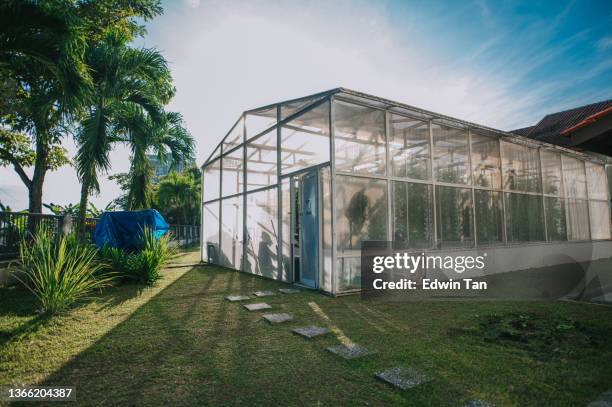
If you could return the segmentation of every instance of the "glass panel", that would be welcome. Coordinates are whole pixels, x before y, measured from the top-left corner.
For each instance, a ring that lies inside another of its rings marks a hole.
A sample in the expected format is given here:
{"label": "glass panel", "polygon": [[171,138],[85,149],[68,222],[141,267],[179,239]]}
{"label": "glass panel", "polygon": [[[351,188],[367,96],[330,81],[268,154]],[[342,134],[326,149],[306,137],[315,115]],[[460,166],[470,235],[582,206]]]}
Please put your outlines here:
{"label": "glass panel", "polygon": [[589,230],[589,226],[588,205],[586,200],[566,199],[566,219],[568,240],[589,240],[590,235]]}
{"label": "glass panel", "polygon": [[372,174],[385,174],[386,159],[385,142],[385,115],[384,111],[337,101],[334,101],[334,109],[335,165],[337,171]]}
{"label": "glass panel", "polygon": [[281,215],[282,229],[282,257],[283,275],[282,279],[285,281],[291,281],[291,209],[290,186],[289,178],[286,178],[281,181],[281,199],[282,211]]}
{"label": "glass panel", "polygon": [[203,175],[203,184],[204,188],[203,193],[203,201],[208,201],[219,198],[220,190],[220,163],[220,159],[214,161],[204,168]]}
{"label": "glass panel", "polygon": [[587,198],[586,179],[585,169],[583,161],[567,156],[562,156],[564,181],[566,196],[572,198]]}
{"label": "glass panel", "polygon": [[247,174],[247,191],[277,183],[277,133],[275,128],[273,130],[248,143],[246,152],[247,156],[247,164],[246,168]]}
{"label": "glass panel", "polygon": [[338,273],[337,282],[337,291],[340,292],[357,289],[361,289],[361,274],[360,257],[355,257],[341,258],[343,257],[337,259],[337,265],[336,265]]}
{"label": "glass panel", "polygon": [[330,169],[329,167],[323,167],[320,171],[320,179],[322,195],[322,211],[321,209],[322,219],[321,223],[323,228],[322,233],[322,255],[323,265],[322,274],[320,280],[320,288],[328,292],[332,292],[332,278],[333,274],[332,269],[332,214],[331,205],[332,201]]}
{"label": "glass panel", "polygon": [[610,239],[610,210],[608,202],[604,201],[589,201],[589,211],[591,230],[591,239],[595,240],[598,239]]}
{"label": "glass panel", "polygon": [[283,175],[292,172],[318,164],[329,161],[330,146],[329,129],[329,102],[325,102],[315,108],[304,113],[282,127],[281,140],[281,168]]}
{"label": "glass panel", "polygon": [[436,180],[443,182],[461,184],[470,184],[468,141],[468,134],[467,130],[453,128],[436,124],[432,124],[433,143],[434,153],[434,171]]}
{"label": "glass panel", "polygon": [[288,117],[309,105],[321,99],[323,97],[318,97],[314,98],[304,99],[298,101],[288,102],[281,105],[281,116],[280,120],[283,120]]}
{"label": "glass panel", "polygon": [[504,189],[528,192],[541,192],[538,150],[522,145],[506,142],[502,142],[502,155],[503,181]]}
{"label": "glass panel", "polygon": [[278,251],[277,218],[278,211],[277,202],[277,188],[273,188],[262,191],[255,192],[247,195],[247,217],[246,221],[247,233],[247,257],[244,269],[247,272],[275,279],[278,277],[278,259],[277,255]]}
{"label": "glass panel", "polygon": [[277,110],[276,106],[272,106],[272,107],[254,112],[247,113],[246,118],[246,139],[248,140],[262,132],[275,124],[277,120]]}
{"label": "glass panel", "polygon": [[393,201],[393,241],[395,249],[422,248],[431,248],[433,244],[433,204],[432,185],[418,184],[394,181],[392,193]]}
{"label": "glass panel", "polygon": [[221,146],[220,148],[219,144],[215,149],[213,153],[206,162],[206,163],[210,162],[215,159],[219,157],[220,155]]}
{"label": "glass panel", "polygon": [[585,162],[588,191],[588,195],[589,199],[597,199],[606,200],[608,199],[607,186],[607,179],[605,169],[603,165],[601,165],[589,162]]}
{"label": "glass panel", "polygon": [[475,208],[477,239],[479,245],[487,245],[503,243],[503,221],[502,196],[501,192],[497,192],[481,190],[474,190]]}
{"label": "glass panel", "polygon": [[362,240],[387,240],[387,182],[382,180],[342,176],[338,175],[336,179],[336,221],[337,247],[339,253],[350,252],[359,253]]}
{"label": "glass panel", "polygon": [[243,180],[244,182],[243,174],[243,148],[239,148],[223,156],[222,161],[222,196],[228,196],[243,192]]}
{"label": "glass panel", "polygon": [[[202,230],[203,248],[204,252],[203,257],[206,260],[210,254],[213,261],[219,262],[219,224],[220,220],[219,215],[219,201],[218,201],[203,205],[203,221]],[[208,245],[213,246],[212,252]]]}
{"label": "glass panel", "polygon": [[220,261],[224,266],[236,269],[242,269],[243,245],[243,196],[234,197],[221,200],[222,207],[221,212],[222,217],[221,232],[221,243],[222,257]]}
{"label": "glass panel", "polygon": [[228,151],[244,143],[243,135],[244,133],[244,120],[242,117],[231,130],[225,139],[223,143],[223,150]]}
{"label": "glass panel", "polygon": [[566,217],[564,200],[558,198],[544,197],[547,232],[549,242],[550,241],[566,241],[567,239]]}
{"label": "glass panel", "polygon": [[498,139],[481,135],[477,133],[472,132],[471,136],[472,158],[474,184],[479,186],[496,189],[501,189],[500,165],[499,148]]}
{"label": "glass panel", "polygon": [[543,181],[544,193],[559,196],[563,196],[562,181],[561,154],[551,151],[545,150],[541,150],[542,175]]}
{"label": "glass panel", "polygon": [[430,160],[431,162],[429,130],[428,123],[409,118],[391,113],[389,127],[389,155],[392,167],[392,173],[394,176],[425,180],[431,179]]}
{"label": "glass panel", "polygon": [[514,243],[536,241],[544,241],[544,230],[542,200],[541,196],[530,195],[510,193],[505,193],[506,205],[506,220],[507,242]]}
{"label": "glass panel", "polygon": [[436,191],[438,248],[466,247],[472,247],[474,244],[472,205],[472,194],[470,189],[466,189],[450,187],[437,186]]}

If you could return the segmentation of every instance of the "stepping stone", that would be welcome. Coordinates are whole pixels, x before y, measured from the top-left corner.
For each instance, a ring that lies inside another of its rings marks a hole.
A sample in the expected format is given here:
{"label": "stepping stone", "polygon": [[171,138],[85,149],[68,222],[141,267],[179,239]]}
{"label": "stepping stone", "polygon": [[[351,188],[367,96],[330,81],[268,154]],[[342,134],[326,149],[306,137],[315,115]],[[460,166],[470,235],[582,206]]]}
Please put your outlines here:
{"label": "stepping stone", "polygon": [[284,294],[294,294],[302,292],[300,291],[302,290],[287,288],[280,288],[278,291]]}
{"label": "stepping stone", "polygon": [[270,291],[257,291],[253,293],[255,296],[260,297],[271,296],[276,295],[274,292]]}
{"label": "stepping stone", "polygon": [[239,295],[229,295],[231,296],[226,296],[225,299],[231,302],[236,302],[250,299],[250,297],[249,296]]}
{"label": "stepping stone", "polygon": [[400,389],[405,390],[413,388],[421,384],[431,381],[432,379],[412,368],[393,367],[382,371],[375,374],[375,377]]}
{"label": "stepping stone", "polygon": [[470,400],[466,403],[464,407],[495,407],[495,405],[481,400],[476,399],[474,400]]}
{"label": "stepping stone", "polygon": [[284,313],[281,313],[277,314],[266,314],[262,317],[270,323],[273,324],[281,323],[293,320],[293,318],[291,315]]}
{"label": "stepping stone", "polygon": [[270,309],[272,308],[269,304],[265,303],[251,303],[253,304],[248,304],[244,305],[244,309],[245,308],[249,311],[254,311]]}
{"label": "stepping stone", "polygon": [[366,348],[360,345],[355,344],[350,346],[340,345],[333,346],[327,348],[328,351],[333,353],[347,360],[355,359],[369,355],[373,353]]}
{"label": "stepping stone", "polygon": [[308,326],[310,327],[297,328],[293,329],[292,332],[308,339],[310,339],[329,333],[329,330],[325,328],[321,327],[313,326]]}

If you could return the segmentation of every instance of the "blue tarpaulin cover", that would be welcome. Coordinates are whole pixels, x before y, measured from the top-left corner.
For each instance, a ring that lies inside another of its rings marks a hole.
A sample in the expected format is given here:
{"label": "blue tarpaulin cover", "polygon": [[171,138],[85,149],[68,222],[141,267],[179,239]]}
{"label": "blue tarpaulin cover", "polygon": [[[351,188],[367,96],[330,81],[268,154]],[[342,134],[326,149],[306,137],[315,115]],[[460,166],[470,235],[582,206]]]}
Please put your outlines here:
{"label": "blue tarpaulin cover", "polygon": [[99,249],[105,245],[120,248],[126,250],[136,250],[140,248],[142,231],[146,227],[154,233],[158,239],[168,231],[169,227],[163,217],[157,210],[151,209],[145,210],[131,211],[104,212],[97,223],[93,233],[93,241]]}

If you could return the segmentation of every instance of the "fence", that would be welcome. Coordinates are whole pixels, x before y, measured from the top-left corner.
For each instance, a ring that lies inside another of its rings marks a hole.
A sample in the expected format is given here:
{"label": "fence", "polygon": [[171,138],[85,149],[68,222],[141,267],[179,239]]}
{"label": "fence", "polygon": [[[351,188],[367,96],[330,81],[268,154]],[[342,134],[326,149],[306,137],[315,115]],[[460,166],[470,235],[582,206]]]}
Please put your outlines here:
{"label": "fence", "polygon": [[[36,214],[21,212],[4,212],[0,211],[0,260],[5,260],[13,258],[18,254],[20,241],[24,238],[29,231],[34,231],[43,225],[52,233],[56,235],[67,232],[76,226],[76,217],[68,217],[59,215],[41,214]],[[200,228],[196,225],[170,225],[170,231],[179,246],[186,246],[198,244],[200,236]],[[87,218],[85,224],[87,234],[90,238],[97,221],[97,218]],[[68,219],[72,226],[67,224]]]}
{"label": "fence", "polygon": [[177,242],[178,246],[188,246],[198,244],[200,240],[200,227],[197,225],[171,225],[169,230],[173,237]]}

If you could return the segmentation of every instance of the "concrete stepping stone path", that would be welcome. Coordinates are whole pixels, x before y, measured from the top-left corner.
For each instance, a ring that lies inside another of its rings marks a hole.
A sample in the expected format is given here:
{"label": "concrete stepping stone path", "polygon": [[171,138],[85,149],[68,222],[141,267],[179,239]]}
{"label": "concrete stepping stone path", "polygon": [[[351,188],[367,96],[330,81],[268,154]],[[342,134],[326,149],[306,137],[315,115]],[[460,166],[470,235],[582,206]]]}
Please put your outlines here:
{"label": "concrete stepping stone path", "polygon": [[328,329],[322,327],[312,326],[308,326],[310,327],[296,328],[291,331],[305,338],[310,339],[327,334],[330,332]]}
{"label": "concrete stepping stone path", "polygon": [[392,367],[384,370],[375,374],[375,377],[385,382],[403,390],[411,389],[421,384],[426,383],[432,380],[431,378],[412,368]]}
{"label": "concrete stepping stone path", "polygon": [[255,296],[260,297],[273,296],[277,294],[271,291],[257,291],[253,293]]}
{"label": "concrete stepping stone path", "polygon": [[256,311],[270,309],[272,308],[269,304],[265,303],[254,303],[250,304],[245,304],[244,307],[245,308],[249,311]]}
{"label": "concrete stepping stone path", "polygon": [[326,348],[328,351],[337,355],[347,360],[355,359],[369,355],[375,353],[370,351],[365,347],[360,345],[354,344],[348,346],[342,345],[338,345]]}
{"label": "concrete stepping stone path", "polygon": [[230,296],[226,296],[225,299],[231,302],[235,302],[242,301],[250,299],[250,297],[249,296],[241,295],[228,295]]}
{"label": "concrete stepping stone path", "polygon": [[293,317],[289,314],[284,313],[281,313],[277,314],[267,314],[263,315],[263,318],[267,321],[272,324],[276,324],[286,322],[293,320]]}
{"label": "concrete stepping stone path", "polygon": [[302,292],[300,291],[302,290],[287,288],[281,288],[277,290],[284,294],[294,294]]}

